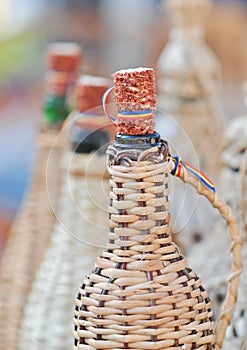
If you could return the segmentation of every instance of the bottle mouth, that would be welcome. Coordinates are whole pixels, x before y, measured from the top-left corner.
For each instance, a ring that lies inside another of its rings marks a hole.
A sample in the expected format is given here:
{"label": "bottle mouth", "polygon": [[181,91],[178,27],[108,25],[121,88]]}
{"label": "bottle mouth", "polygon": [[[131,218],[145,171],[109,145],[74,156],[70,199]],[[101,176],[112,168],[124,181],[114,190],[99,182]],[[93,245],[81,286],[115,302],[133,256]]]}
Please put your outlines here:
{"label": "bottle mouth", "polygon": [[131,135],[117,134],[115,137],[115,146],[121,148],[133,148],[144,149],[159,145],[161,141],[160,136],[161,135],[157,132],[154,133],[145,135]]}

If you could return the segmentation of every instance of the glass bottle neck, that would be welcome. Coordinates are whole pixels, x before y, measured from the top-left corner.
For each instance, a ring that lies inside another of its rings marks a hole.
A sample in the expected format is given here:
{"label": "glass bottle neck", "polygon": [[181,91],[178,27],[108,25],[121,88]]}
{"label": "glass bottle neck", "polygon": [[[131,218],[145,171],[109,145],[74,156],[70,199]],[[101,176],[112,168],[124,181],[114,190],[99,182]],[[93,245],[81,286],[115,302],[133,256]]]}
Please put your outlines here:
{"label": "glass bottle neck", "polygon": [[169,213],[170,206],[169,195],[169,189],[170,159],[164,162],[160,160],[157,151],[158,147],[153,147],[144,151],[137,157],[136,150],[131,149],[119,150],[113,145],[108,148],[108,163],[108,169],[110,176],[110,195],[109,218],[109,239],[108,250],[113,254],[124,257],[131,257],[135,260],[140,260],[144,254],[152,257],[156,257],[164,252],[166,245],[171,243],[171,239],[169,231],[169,222],[170,218]]}

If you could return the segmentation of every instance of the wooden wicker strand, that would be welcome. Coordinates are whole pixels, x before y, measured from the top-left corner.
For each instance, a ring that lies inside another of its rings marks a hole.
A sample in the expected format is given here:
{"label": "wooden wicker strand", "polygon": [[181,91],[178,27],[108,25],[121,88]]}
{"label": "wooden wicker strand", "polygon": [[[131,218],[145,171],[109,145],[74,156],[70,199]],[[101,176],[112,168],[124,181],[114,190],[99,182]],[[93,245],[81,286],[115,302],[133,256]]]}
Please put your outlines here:
{"label": "wooden wicker strand", "polygon": [[202,185],[200,181],[188,172],[186,168],[182,165],[182,170],[179,177],[183,181],[192,185],[197,191],[201,195],[205,196],[209,200],[213,207],[217,209],[221,215],[225,220],[227,224],[232,244],[231,245],[231,257],[232,261],[231,270],[231,274],[228,281],[228,288],[226,296],[224,301],[222,305],[222,311],[218,320],[215,333],[216,340],[215,341],[215,348],[219,350],[222,346],[227,326],[231,323],[232,312],[237,300],[238,285],[242,268],[241,250],[242,242],[238,228],[237,221],[232,213],[230,208],[219,198],[215,192],[211,191],[206,187]]}
{"label": "wooden wicker strand", "polygon": [[75,327],[74,335],[75,341],[74,350],[111,349],[171,349],[214,349],[214,325],[211,308],[211,302],[206,291],[194,271],[190,269],[185,259],[180,253],[177,246],[172,242],[169,232],[169,175],[172,165],[172,161],[162,161],[159,155],[155,156],[148,153],[133,160],[133,156],[136,152],[126,151],[120,158],[115,155],[115,159],[109,167],[110,178],[109,239],[108,247],[96,261],[96,268],[91,274],[84,278],[83,284],[79,291],[76,301],[74,321]]}
{"label": "wooden wicker strand", "polygon": [[240,172],[241,170],[241,180],[240,178],[241,184],[240,202],[241,204],[241,218],[242,228],[244,233],[244,237],[243,237],[246,242],[247,238],[247,221],[246,223],[247,215],[247,205],[246,190],[247,190],[246,185],[247,164],[247,150],[245,150],[245,153],[243,159],[241,163]]}

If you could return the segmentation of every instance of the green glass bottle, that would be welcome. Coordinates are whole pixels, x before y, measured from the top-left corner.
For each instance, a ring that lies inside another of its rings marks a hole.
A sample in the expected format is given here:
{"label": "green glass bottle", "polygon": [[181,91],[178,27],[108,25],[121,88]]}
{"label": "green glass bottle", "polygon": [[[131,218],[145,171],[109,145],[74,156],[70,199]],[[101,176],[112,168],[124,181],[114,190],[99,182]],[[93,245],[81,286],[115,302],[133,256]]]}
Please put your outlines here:
{"label": "green glass bottle", "polygon": [[50,72],[46,75],[45,84],[45,91],[43,97],[43,109],[45,118],[48,124],[61,124],[67,117],[70,111],[67,102],[66,92],[67,90],[67,73],[61,72],[53,71],[55,72]]}
{"label": "green glass bottle", "polygon": [[47,52],[47,65],[49,70],[45,76],[45,90],[43,96],[43,109],[45,118],[49,125],[61,125],[68,115],[74,108],[74,91],[75,83],[79,75],[79,70],[82,60],[82,55],[80,47],[75,43],[54,43],[49,46]]}

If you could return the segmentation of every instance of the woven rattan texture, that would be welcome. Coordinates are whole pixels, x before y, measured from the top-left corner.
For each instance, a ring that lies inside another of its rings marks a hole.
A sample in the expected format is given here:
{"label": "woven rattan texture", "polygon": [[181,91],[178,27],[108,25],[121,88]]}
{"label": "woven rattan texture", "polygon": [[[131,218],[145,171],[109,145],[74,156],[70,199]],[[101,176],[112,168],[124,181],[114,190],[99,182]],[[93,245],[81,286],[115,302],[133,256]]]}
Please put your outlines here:
{"label": "woven rattan texture", "polygon": [[[171,28],[168,42],[160,56],[157,64],[159,73],[159,94],[157,100],[157,105],[163,112],[173,116],[176,122],[172,121],[173,131],[169,140],[171,144],[175,145],[176,152],[185,160],[200,169],[213,181],[217,181],[219,172],[221,144],[224,119],[220,99],[220,65],[218,59],[208,46],[204,38],[203,28],[204,20],[208,15],[210,4],[209,0],[189,1],[172,0],[164,2],[166,13],[171,22]],[[208,232],[212,231],[214,219],[212,218],[214,214],[202,199],[199,204],[190,191],[186,192],[186,199],[182,187],[176,184],[175,193],[178,205],[171,212],[172,219],[171,226],[175,223],[175,231],[182,231],[179,236],[180,242],[187,256],[194,245],[201,239],[208,236]],[[161,117],[161,129],[168,138],[167,131],[162,126],[164,118]]]}
{"label": "woven rattan texture", "polygon": [[[239,280],[241,275],[243,265],[241,251],[242,245],[242,241],[236,217],[233,214],[230,208],[217,194],[217,193],[210,190],[205,186],[183,166],[182,167],[179,177],[184,182],[193,186],[197,190],[198,194],[205,196],[225,221],[227,225],[231,243],[230,247],[231,265],[230,269],[231,273],[227,281],[227,289],[226,294],[222,303],[222,309],[217,321],[215,333],[215,347],[217,350],[221,348],[225,337],[226,329],[231,322],[232,314],[234,308],[237,300]],[[212,268],[213,272],[216,265]],[[222,249],[221,245],[219,249]]]}
{"label": "woven rattan texture", "polygon": [[[219,157],[221,149],[221,130],[223,129],[219,122],[219,113],[214,103],[213,107],[208,100],[206,92],[202,92],[205,96],[198,98],[198,102],[191,103],[191,99],[187,97],[188,103],[185,102],[186,98],[176,96],[176,91],[170,93],[174,94],[174,98],[177,102],[173,104],[179,107],[175,110],[171,107],[169,110],[166,103],[166,109],[163,108],[164,96],[168,96],[166,92],[161,90],[158,106],[167,113],[173,115],[178,123],[175,125],[176,131],[169,141],[176,146],[176,153],[178,154],[188,162],[197,166],[213,181],[218,180],[219,170]],[[178,211],[171,210],[172,218],[176,224],[176,228],[182,229],[179,237],[181,244],[185,249],[186,253],[189,254],[191,249],[196,242],[195,238],[203,239],[208,236],[208,231],[213,229],[213,225],[214,220],[210,220],[214,214],[209,206],[205,205],[205,203],[202,199],[199,206],[190,191],[186,192],[187,198],[186,205],[182,205],[185,195],[182,185],[176,183],[175,194],[177,200],[179,210],[181,206],[182,215],[178,216]],[[176,77],[176,86],[181,87],[182,85],[181,78]],[[200,89],[200,80],[198,77],[192,78],[192,82],[196,81]],[[162,130],[162,118],[160,122],[161,130],[165,135],[166,130]],[[181,90],[186,92],[186,86]],[[173,100],[169,97],[166,97],[166,100]],[[169,79],[168,75],[164,80]],[[170,226],[173,227],[173,220]],[[205,225],[205,216],[207,225]]]}
{"label": "woven rattan texture", "polygon": [[[178,133],[174,135],[174,143],[179,151],[180,156],[187,159],[190,163],[191,145],[184,136],[184,132],[188,135],[196,151],[201,169],[210,177],[214,178],[218,174],[219,168],[220,143],[222,134],[223,114],[219,99],[220,89],[220,64],[215,54],[207,44],[204,38],[203,18],[207,17],[210,5],[210,1],[205,0],[193,1],[170,0],[165,2],[165,6],[167,14],[171,21],[171,26],[169,40],[158,60],[158,67],[160,71],[158,105],[164,112],[172,115],[180,125],[177,128]],[[181,140],[185,140],[184,144],[180,146]]]}
{"label": "woven rattan texture", "polygon": [[[246,220],[247,210],[247,125],[246,118],[244,122],[242,119],[242,130],[244,130],[241,136],[237,135],[242,141],[242,146],[245,139],[245,147],[238,148],[238,152],[236,155],[237,164],[235,164],[235,170],[230,167],[228,167],[222,175],[226,178],[224,179],[225,191],[228,184],[228,189],[231,188],[231,194],[229,194],[229,202],[236,210],[237,217],[241,223],[243,246],[242,252],[243,264],[243,272],[240,281],[238,299],[233,315],[232,322],[226,335],[225,341],[223,345],[224,350],[238,349],[245,350],[247,349],[247,337],[246,333],[247,325],[247,303],[246,299],[247,291],[247,224]],[[234,187],[232,184],[233,175],[235,179]],[[237,175],[236,176],[236,168],[237,169]]]}
{"label": "woven rattan texture", "polygon": [[74,322],[75,326],[74,337],[75,341],[74,350],[113,349],[214,349],[214,324],[212,320],[211,302],[200,280],[192,269],[188,265],[169,235],[169,190],[168,186],[171,167],[171,161],[156,163],[150,160],[134,161],[126,160],[125,155],[122,162],[109,166],[110,180],[110,196],[109,241],[107,249],[96,261],[96,267],[91,274],[84,279],[76,300]]}
{"label": "woven rattan texture", "polygon": [[[54,350],[67,350],[72,348],[73,344],[72,334],[73,330],[72,318],[73,314],[74,299],[77,291],[81,273],[85,274],[93,268],[96,257],[100,254],[103,248],[98,246],[96,242],[102,242],[102,235],[106,241],[107,225],[107,196],[103,200],[100,196],[99,186],[105,185],[108,190],[108,180],[103,180],[98,177],[89,177],[85,178],[85,174],[78,174],[82,169],[79,164],[70,164],[77,176],[64,174],[59,201],[58,214],[59,222],[55,225],[50,242],[42,263],[36,274],[35,281],[26,306],[19,342],[19,349],[24,350],[28,349],[37,350],[45,349]],[[95,236],[95,246],[92,245],[92,236]],[[105,158],[102,162],[105,166]]]}
{"label": "woven rattan texture", "polygon": [[[38,137],[37,150],[35,161],[28,191],[21,206],[14,222],[1,260],[0,269],[0,349],[6,349],[17,350],[18,335],[21,322],[23,315],[23,308],[36,271],[45,251],[55,218],[49,203],[46,185],[46,167],[51,144],[48,140],[54,140],[54,131],[49,135],[41,133]],[[58,167],[60,156],[60,149],[54,150],[54,158],[56,161],[54,168],[53,178],[54,186],[54,196],[58,193],[59,181],[59,172],[56,166]]]}
{"label": "woven rattan texture", "polygon": [[[225,146],[221,158],[223,166],[220,175],[220,189],[222,195],[233,210],[241,224],[241,230],[243,242],[242,256],[243,260],[243,272],[240,281],[238,296],[238,300],[233,314],[232,321],[227,331],[224,343],[222,349],[226,350],[239,349],[246,349],[246,342],[247,316],[247,305],[246,301],[247,285],[247,252],[246,237],[247,229],[245,216],[247,207],[247,135],[247,124],[246,117],[240,118],[235,118],[229,125],[225,133],[224,142]],[[221,306],[226,287],[226,281],[230,263],[230,256],[226,253],[229,242],[225,234],[225,227],[217,219],[216,228],[211,238],[207,239],[200,243],[197,250],[192,251],[191,259],[195,262],[194,266],[201,271],[201,276],[203,276],[203,280],[206,284],[215,309],[217,314]],[[206,255],[212,257],[206,265],[198,252],[204,250]],[[216,246],[221,247],[218,254],[213,254]],[[214,274],[211,273],[213,266],[217,267]]]}

